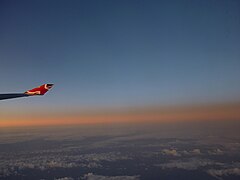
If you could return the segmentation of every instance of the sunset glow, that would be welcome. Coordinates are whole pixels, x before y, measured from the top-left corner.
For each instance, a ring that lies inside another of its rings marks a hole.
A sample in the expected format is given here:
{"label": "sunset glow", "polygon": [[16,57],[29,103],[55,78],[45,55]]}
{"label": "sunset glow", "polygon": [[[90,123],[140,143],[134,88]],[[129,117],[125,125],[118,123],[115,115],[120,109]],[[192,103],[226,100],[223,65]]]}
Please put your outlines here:
{"label": "sunset glow", "polygon": [[36,112],[32,113],[24,114],[19,113],[19,115],[12,113],[12,115],[2,113],[0,123],[0,127],[17,126],[39,126],[54,125],[52,126],[61,125],[88,124],[111,123],[159,123],[163,122],[186,121],[200,121],[198,120],[206,121],[239,120],[240,118],[240,104],[233,104],[231,105],[225,105],[197,106],[173,107],[137,108],[130,110],[107,110],[82,112],[81,111],[55,112]]}

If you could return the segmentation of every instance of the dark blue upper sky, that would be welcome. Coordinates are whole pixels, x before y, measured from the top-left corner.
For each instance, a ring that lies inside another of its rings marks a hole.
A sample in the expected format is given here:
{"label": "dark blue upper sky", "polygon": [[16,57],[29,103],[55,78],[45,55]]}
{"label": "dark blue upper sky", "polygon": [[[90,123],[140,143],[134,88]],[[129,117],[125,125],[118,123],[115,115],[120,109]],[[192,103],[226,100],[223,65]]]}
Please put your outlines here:
{"label": "dark blue upper sky", "polygon": [[84,107],[107,106],[124,106],[158,104],[175,104],[231,101],[240,99],[240,0],[168,0],[164,1],[132,0],[101,0],[69,1],[65,0],[21,1],[6,0],[0,2],[0,72],[1,92],[22,91],[40,84],[48,82],[57,84],[51,93],[47,95],[48,100],[41,100],[34,98],[28,101],[19,100],[15,101],[8,101],[9,105],[47,104],[53,106],[80,106]]}

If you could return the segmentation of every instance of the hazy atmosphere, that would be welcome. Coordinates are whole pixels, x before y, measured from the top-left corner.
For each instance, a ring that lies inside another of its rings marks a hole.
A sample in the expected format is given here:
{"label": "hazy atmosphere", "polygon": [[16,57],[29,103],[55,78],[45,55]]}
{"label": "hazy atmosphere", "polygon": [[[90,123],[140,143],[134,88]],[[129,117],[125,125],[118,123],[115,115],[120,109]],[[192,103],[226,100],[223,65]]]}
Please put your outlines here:
{"label": "hazy atmosphere", "polygon": [[9,93],[22,93],[29,89],[47,83],[54,83],[54,87],[43,97],[25,97],[0,101],[0,179],[51,179],[66,180],[79,179],[98,180],[173,179],[197,179],[212,180],[221,179],[232,180],[240,178],[240,59],[240,0],[136,0],[54,0],[50,1],[12,0],[1,0],[0,5],[0,94]]}

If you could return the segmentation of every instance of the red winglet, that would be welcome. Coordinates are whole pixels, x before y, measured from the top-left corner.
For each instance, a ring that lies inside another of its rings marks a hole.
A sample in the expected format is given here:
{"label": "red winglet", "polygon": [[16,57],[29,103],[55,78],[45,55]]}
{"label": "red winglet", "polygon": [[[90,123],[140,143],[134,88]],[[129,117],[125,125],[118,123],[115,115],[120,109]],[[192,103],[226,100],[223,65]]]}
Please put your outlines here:
{"label": "red winglet", "polygon": [[46,84],[42,85],[36,88],[26,91],[25,94],[30,95],[30,96],[33,95],[44,95],[47,91],[53,87],[53,84]]}

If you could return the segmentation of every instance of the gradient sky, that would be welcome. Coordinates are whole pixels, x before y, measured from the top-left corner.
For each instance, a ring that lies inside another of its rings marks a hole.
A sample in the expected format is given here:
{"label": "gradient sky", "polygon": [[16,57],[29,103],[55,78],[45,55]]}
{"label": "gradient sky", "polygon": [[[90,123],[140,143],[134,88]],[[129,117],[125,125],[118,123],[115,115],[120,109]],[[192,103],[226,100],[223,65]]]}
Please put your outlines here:
{"label": "gradient sky", "polygon": [[21,92],[44,83],[55,83],[55,87],[45,97],[2,101],[0,105],[1,110],[20,109],[43,108],[55,111],[64,108],[98,108],[158,105],[162,106],[166,105],[208,103],[220,103],[240,101],[240,0],[181,0],[152,1],[134,0],[120,0],[116,1],[108,0],[101,1],[97,0],[68,1],[58,0],[28,1],[6,0],[0,2],[0,71],[1,93],[10,92]]}

